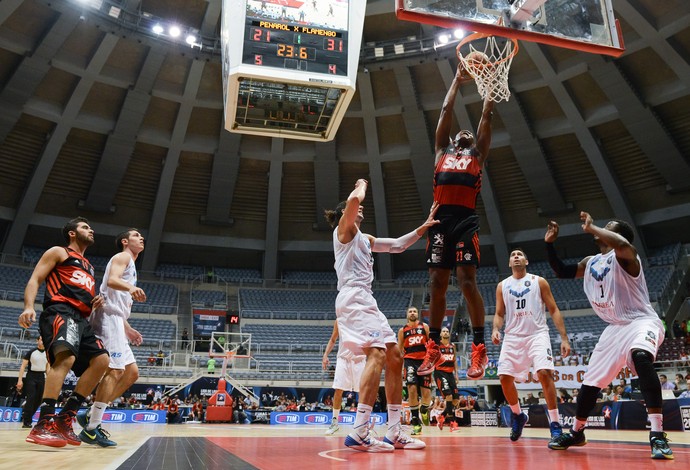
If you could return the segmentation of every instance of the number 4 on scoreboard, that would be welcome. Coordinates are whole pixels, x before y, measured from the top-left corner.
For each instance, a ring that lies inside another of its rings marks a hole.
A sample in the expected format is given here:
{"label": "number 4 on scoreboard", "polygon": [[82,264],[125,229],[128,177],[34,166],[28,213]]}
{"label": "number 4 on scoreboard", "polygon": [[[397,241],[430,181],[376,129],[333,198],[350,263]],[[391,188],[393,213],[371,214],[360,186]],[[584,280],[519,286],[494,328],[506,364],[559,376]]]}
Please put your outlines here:
{"label": "number 4 on scoreboard", "polygon": [[337,74],[337,68],[335,64],[329,64],[328,67],[328,72],[331,74]]}

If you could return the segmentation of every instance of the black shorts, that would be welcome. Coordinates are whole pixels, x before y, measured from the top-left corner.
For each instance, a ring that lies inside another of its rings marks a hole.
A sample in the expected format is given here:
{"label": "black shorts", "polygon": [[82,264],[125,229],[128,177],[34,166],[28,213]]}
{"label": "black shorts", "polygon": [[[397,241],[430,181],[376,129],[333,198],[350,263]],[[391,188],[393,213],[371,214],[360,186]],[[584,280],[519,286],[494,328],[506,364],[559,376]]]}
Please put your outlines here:
{"label": "black shorts", "polygon": [[453,400],[458,399],[459,396],[456,382],[454,374],[442,371],[438,370],[434,371],[434,375],[437,387],[441,392],[444,397],[452,395]]}
{"label": "black shorts", "polygon": [[430,389],[431,387],[431,375],[421,376],[417,374],[417,371],[423,362],[423,360],[412,359],[408,358],[404,358],[404,365],[406,377],[406,381],[407,385],[416,385],[419,387]]}
{"label": "black shorts", "polygon": [[480,263],[479,226],[479,216],[475,214],[461,218],[448,216],[440,219],[440,223],[429,228],[427,234],[426,258],[428,267],[437,268],[452,269],[458,265],[470,265],[479,267]]}
{"label": "black shorts", "polygon": [[39,321],[39,327],[43,341],[46,346],[49,360],[52,366],[55,360],[54,351],[57,346],[66,347],[76,358],[72,368],[76,376],[80,376],[87,369],[92,358],[102,354],[109,354],[103,344],[96,336],[87,320],[77,310],[66,304],[55,304],[46,308],[40,316]]}

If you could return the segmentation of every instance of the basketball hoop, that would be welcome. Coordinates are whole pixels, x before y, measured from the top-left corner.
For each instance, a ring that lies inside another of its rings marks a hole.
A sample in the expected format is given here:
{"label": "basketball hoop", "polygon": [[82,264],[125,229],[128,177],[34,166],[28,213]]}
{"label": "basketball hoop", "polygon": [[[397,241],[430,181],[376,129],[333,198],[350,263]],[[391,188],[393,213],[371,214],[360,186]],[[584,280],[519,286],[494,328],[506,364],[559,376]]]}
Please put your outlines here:
{"label": "basketball hoop", "polygon": [[[514,38],[502,38],[498,41],[495,36],[482,33],[474,33],[462,39],[456,48],[458,57],[467,71],[475,80],[479,94],[485,99],[487,98],[495,102],[508,101],[511,95],[508,85],[508,77],[512,60],[519,50],[518,41]],[[469,50],[464,56],[460,50],[464,45],[468,45]],[[476,56],[481,56],[483,60],[476,60]],[[474,56],[469,60],[469,56]],[[501,43],[504,39],[505,43]]]}

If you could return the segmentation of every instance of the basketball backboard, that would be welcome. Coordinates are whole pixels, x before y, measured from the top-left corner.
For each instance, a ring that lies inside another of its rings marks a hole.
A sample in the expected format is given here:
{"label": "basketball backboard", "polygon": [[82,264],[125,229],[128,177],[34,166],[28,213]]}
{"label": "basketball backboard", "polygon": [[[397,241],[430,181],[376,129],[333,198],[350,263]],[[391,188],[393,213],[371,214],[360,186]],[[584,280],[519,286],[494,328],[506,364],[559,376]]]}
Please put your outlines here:
{"label": "basketball backboard", "polygon": [[[447,28],[457,28],[500,36],[617,57],[624,52],[622,36],[613,12],[612,0],[396,0],[396,13],[399,19],[431,24]],[[501,19],[503,24],[499,25]]]}

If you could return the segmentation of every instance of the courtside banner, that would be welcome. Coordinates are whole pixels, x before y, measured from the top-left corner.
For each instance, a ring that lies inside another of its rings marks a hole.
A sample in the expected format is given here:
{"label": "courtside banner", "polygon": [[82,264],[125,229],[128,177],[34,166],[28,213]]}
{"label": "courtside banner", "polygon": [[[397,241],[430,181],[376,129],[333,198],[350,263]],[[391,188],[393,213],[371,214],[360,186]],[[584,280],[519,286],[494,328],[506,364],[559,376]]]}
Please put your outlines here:
{"label": "courtside banner", "polygon": [[[154,424],[166,424],[166,412],[159,410],[150,410],[146,409],[140,410],[120,410],[116,409],[114,410],[106,409],[102,421],[105,423],[131,423]],[[0,420],[3,422],[21,422],[22,409],[18,408],[0,407]],[[33,418],[34,423],[38,420],[39,412],[37,411]],[[56,413],[61,409],[57,408]]]}
{"label": "courtside banner", "polygon": [[[332,417],[332,412],[271,412],[270,421],[270,425],[326,425],[330,424]],[[344,425],[353,425],[355,420],[355,413],[346,413],[340,412],[338,420],[339,424]],[[387,421],[387,413],[372,413],[371,418],[376,425],[384,425]]]}
{"label": "courtside banner", "polygon": [[[578,366],[556,366],[554,373],[554,381],[557,389],[562,388],[570,389],[579,388],[582,384],[587,367],[586,365],[580,365]],[[526,381],[522,383],[515,383],[517,390],[541,390],[541,385],[536,375],[530,372]],[[622,369],[612,383],[618,386],[620,379],[625,379],[629,385],[631,379],[637,378],[628,367]]]}

